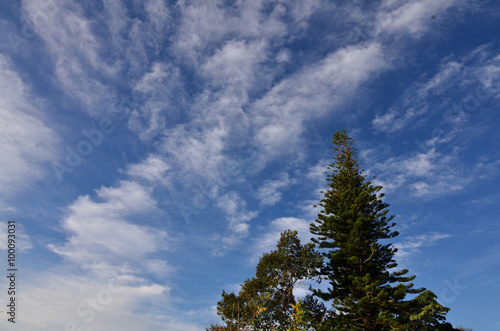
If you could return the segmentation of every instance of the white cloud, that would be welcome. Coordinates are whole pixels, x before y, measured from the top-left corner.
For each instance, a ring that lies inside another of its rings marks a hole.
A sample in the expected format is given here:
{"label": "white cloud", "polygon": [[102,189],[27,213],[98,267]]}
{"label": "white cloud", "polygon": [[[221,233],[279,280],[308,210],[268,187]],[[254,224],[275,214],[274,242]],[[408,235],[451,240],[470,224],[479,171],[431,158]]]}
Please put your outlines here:
{"label": "white cloud", "polygon": [[456,166],[459,158],[456,153],[445,155],[436,151],[434,148],[429,151],[389,158],[380,163],[376,162],[370,167],[370,174],[375,173],[377,177],[374,183],[382,186],[386,192],[398,189],[409,188],[414,196],[422,197],[428,199],[439,195],[448,194],[461,190],[470,182],[470,178],[467,178],[461,168]]}
{"label": "white cloud", "polygon": [[16,208],[15,207],[5,203],[6,202],[0,201],[0,213],[11,213],[16,212]]}
{"label": "white cloud", "polygon": [[33,25],[37,34],[44,40],[50,53],[54,56],[55,72],[61,87],[68,95],[76,97],[90,114],[94,116],[107,111],[106,107],[113,98],[115,92],[106,86],[98,76],[111,77],[116,74],[119,67],[115,64],[109,63],[102,58],[103,46],[100,39],[92,32],[92,21],[84,17],[81,6],[77,4],[56,0],[42,2],[32,1],[23,1],[23,14]]}
{"label": "white cloud", "polygon": [[153,95],[158,94],[162,94],[161,90],[165,84],[170,84],[175,85],[179,74],[177,69],[173,68],[169,65],[162,63],[157,62],[152,65],[151,71],[145,73],[139,81],[135,85],[136,90],[142,93],[147,93]]}
{"label": "white cloud", "polygon": [[418,182],[413,183],[409,186],[414,192],[415,196],[422,197],[427,197],[447,193],[451,193],[457,191],[463,190],[463,185],[449,181],[440,181],[434,184],[427,182],[418,181]]}
{"label": "white cloud", "polygon": [[316,165],[309,167],[306,177],[311,180],[318,183],[318,184],[322,184],[325,183],[326,177],[326,172],[328,171],[327,167],[334,161],[330,159],[323,159],[319,161],[318,161]]}
{"label": "white cloud", "polygon": [[133,178],[144,179],[151,183],[158,184],[156,183],[161,183],[165,186],[168,182],[168,178],[166,178],[166,172],[171,169],[171,168],[167,161],[159,156],[151,154],[143,161],[139,163],[131,165],[127,168],[126,173]]}
{"label": "white cloud", "polygon": [[172,266],[169,265],[165,260],[157,259],[147,259],[142,262],[147,273],[150,274],[160,277],[164,277],[165,275],[169,275],[173,273],[177,269]]}
{"label": "white cloud", "polygon": [[[174,243],[165,231],[143,224],[133,223],[134,218],[156,211],[156,202],[151,195],[151,189],[133,181],[122,181],[115,187],[103,187],[95,191],[97,197],[81,196],[67,208],[67,213],[62,222],[62,229],[68,236],[64,244],[48,244],[49,249],[65,258],[68,268],[63,266],[56,267],[26,281],[26,293],[22,296],[25,313],[32,312],[31,321],[46,327],[59,328],[70,327],[73,323],[90,330],[119,328],[125,330],[143,329],[148,331],[168,327],[194,330],[195,326],[183,322],[179,314],[175,313],[170,298],[169,285],[152,282],[148,277],[153,276],[163,278],[176,270],[164,260],[151,256],[170,247]],[[150,156],[144,163],[129,168],[130,176],[141,169],[146,169],[144,177],[153,178],[158,175],[157,169],[165,167],[160,160]],[[143,309],[144,305],[149,305],[147,311]],[[164,314],[168,314],[170,318],[165,318]],[[81,270],[78,275],[76,270]],[[46,307],[40,310],[40,306]]]}
{"label": "white cloud", "polygon": [[[30,186],[33,182],[42,178],[50,171],[46,163],[58,160],[59,154],[57,150],[60,144],[60,137],[46,124],[47,120],[36,107],[38,102],[31,94],[30,89],[21,79],[15,70],[12,64],[4,55],[0,54],[0,141],[2,145],[0,151],[0,194],[12,195]],[[44,106],[38,103],[39,108]]]}
{"label": "white cloud", "polygon": [[291,61],[291,51],[288,49],[282,49],[277,53],[276,57],[276,61],[279,63],[287,63]]}
{"label": "white cloud", "polygon": [[391,108],[383,115],[377,114],[372,123],[375,129],[389,133],[399,132],[408,126],[414,125],[418,125],[424,116],[428,114],[429,110],[428,99],[432,97],[438,96],[452,88],[456,84],[463,79],[461,72],[463,64],[452,61],[443,63],[436,74],[426,81],[419,82],[406,90],[396,106]]}
{"label": "white cloud", "polygon": [[194,130],[190,131],[183,127],[179,126],[166,132],[164,142],[162,146],[162,151],[172,157],[172,166],[176,166],[177,175],[188,174],[197,178],[208,178],[213,177],[217,178],[217,175],[222,168],[225,160],[222,153],[225,146],[228,134],[228,129],[224,126],[211,126],[207,125],[203,131]]}
{"label": "white cloud", "polygon": [[399,250],[396,254],[398,258],[403,259],[407,259],[412,254],[418,253],[420,248],[425,247],[436,245],[439,240],[445,239],[451,237],[451,235],[441,233],[433,232],[431,233],[423,234],[415,236],[407,237],[404,242],[397,243],[393,245]]}
{"label": "white cloud", "polygon": [[456,79],[457,75],[459,75],[462,68],[463,64],[457,62],[452,60],[452,61],[444,63],[441,67],[438,73],[433,76],[429,81],[423,84],[418,93],[420,97],[424,97],[431,93],[438,95],[440,94],[448,88],[452,80]]}
{"label": "white cloud", "polygon": [[287,173],[282,173],[279,180],[266,180],[262,186],[258,190],[257,195],[261,202],[261,205],[266,206],[272,206],[281,200],[282,196],[280,189],[284,189],[294,182]]}
{"label": "white cloud", "polygon": [[389,110],[386,114],[380,115],[376,115],[375,119],[372,122],[373,126],[378,130],[385,131],[392,131],[394,127],[393,123],[397,115],[397,113],[393,110]]}
{"label": "white cloud", "polygon": [[398,113],[394,109],[390,109],[386,114],[382,115],[376,115],[376,118],[372,122],[373,126],[378,130],[384,131],[390,133],[402,130],[405,127],[410,123],[414,122],[420,118],[428,112],[428,107],[425,105],[414,105],[404,110],[404,114],[398,117]]}
{"label": "white cloud", "polygon": [[[270,56],[273,48],[281,44],[270,43],[288,33],[279,16],[284,6],[276,6],[275,16],[263,16],[260,2],[249,4],[238,3],[227,12],[211,0],[202,3],[186,2],[180,5],[181,21],[173,49],[194,67],[200,69],[196,72],[206,84],[190,109],[191,122],[166,130],[161,151],[172,157],[172,165],[180,178],[197,181],[206,180],[218,182],[225,164],[231,158],[224,153],[234,147],[235,142],[251,135],[255,137],[249,144],[257,147],[255,158],[249,160],[253,171],[257,172],[269,161],[286,153],[298,161],[304,156],[302,152],[303,132],[306,121],[336,110],[339,106],[355,97],[359,87],[379,73],[390,67],[390,59],[379,44],[374,43],[341,49],[316,62],[307,65],[299,71],[284,78],[271,89],[256,100],[252,98],[256,91],[263,92],[271,85],[272,79],[282,70],[273,65],[277,60]],[[296,4],[287,3],[285,7],[292,16],[304,22],[321,7],[319,1],[308,1],[300,11]],[[289,60],[289,52],[282,50],[277,56],[282,62]],[[265,25],[272,30],[262,34]],[[231,39],[236,32],[241,38]],[[243,21],[249,24],[238,24]]]}
{"label": "white cloud", "polygon": [[261,146],[263,154],[268,157],[280,155],[285,152],[290,153],[297,152],[297,148],[300,144],[305,121],[332,111],[355,96],[360,86],[378,73],[389,67],[389,61],[379,44],[373,43],[365,45],[348,47],[330,54],[323,59],[306,67],[299,72],[285,79],[271,89],[262,99],[255,102],[252,108],[252,115],[253,124],[258,130],[256,134],[256,142]]}
{"label": "white cloud", "polygon": [[291,2],[287,4],[292,8],[290,10],[294,19],[294,25],[299,25],[300,29],[306,29],[308,24],[308,20],[310,19],[312,15],[319,11],[324,9],[330,3],[319,0],[304,0],[306,1],[295,2]]}
{"label": "white cloud", "polygon": [[[393,190],[404,187],[409,188],[415,196],[427,198],[458,192],[474,181],[483,178],[482,173],[494,174],[498,166],[495,160],[489,160],[484,163],[480,160],[466,160],[459,154],[462,148],[469,148],[465,137],[471,138],[479,135],[485,125],[481,123],[475,125],[478,119],[487,120],[486,112],[492,108],[499,89],[495,89],[500,80],[500,67],[497,57],[489,45],[482,45],[460,57],[451,55],[444,59],[436,73],[413,84],[387,113],[377,116],[371,123],[376,129],[393,134],[407,133],[409,129],[419,128],[431,121],[439,123],[432,133],[432,137],[423,141],[415,140],[414,153],[386,160],[379,164],[375,163],[373,169],[378,176],[377,181],[387,190]],[[445,93],[455,97],[442,98]]]}
{"label": "white cloud", "polygon": [[[184,60],[196,64],[210,48],[229,39],[236,34],[241,38],[258,38],[269,41],[282,39],[288,32],[286,24],[282,21],[280,4],[276,4],[276,9],[269,15],[265,15],[263,9],[264,1],[242,2],[236,3],[232,10],[226,10],[220,6],[218,1],[210,0],[202,2],[187,1],[180,4],[181,18],[178,34],[175,41],[175,51]],[[302,18],[306,20],[306,15]]]}
{"label": "white cloud", "polygon": [[201,70],[204,75],[209,81],[208,83],[212,89],[224,88],[225,92],[229,94],[236,93],[245,97],[248,91],[255,88],[260,88],[259,84],[265,77],[265,69],[257,67],[267,59],[266,49],[267,45],[261,41],[250,43],[242,41],[230,41],[223,45],[221,49],[217,50],[213,56],[208,58],[205,63],[201,66]]}
{"label": "white cloud", "polygon": [[164,31],[165,26],[169,23],[171,19],[170,12],[169,8],[166,7],[166,3],[161,0],[151,0],[145,4],[145,9],[149,16],[149,20],[153,25],[156,32],[161,33]]}
{"label": "white cloud", "polygon": [[232,191],[218,198],[216,205],[226,213],[229,226],[229,234],[221,238],[223,245],[216,250],[215,254],[221,254],[223,250],[238,243],[249,234],[249,222],[259,214],[255,211],[248,211],[246,208],[246,203],[237,192]]}
{"label": "white cloud", "polygon": [[[21,223],[18,222],[14,223],[10,223],[15,225],[15,239],[14,237],[15,243],[15,248],[17,252],[25,252],[25,251],[33,248],[33,244],[30,236],[26,233],[25,228]],[[0,241],[0,250],[7,250],[8,246],[8,240],[7,242],[8,234],[8,222],[0,222],[0,238],[5,238]]]}
{"label": "white cloud", "polygon": [[183,96],[182,84],[179,69],[172,65],[164,63],[154,63],[150,71],[146,72],[133,87],[136,101],[138,102],[137,108],[130,111],[129,126],[141,139],[146,140],[156,137],[164,131],[166,127],[173,126],[172,122],[178,120]]}
{"label": "white cloud", "polygon": [[[118,91],[115,87],[134,89],[134,84],[150,66],[150,58],[158,53],[163,42],[167,38],[171,23],[170,12],[163,1],[155,0],[144,2],[142,8],[138,5],[137,9],[144,10],[144,19],[134,19],[128,16],[129,12],[124,3],[113,1],[104,1],[102,12],[90,18],[85,15],[85,4],[52,0],[41,3],[34,1],[23,1],[23,17],[32,24],[36,33],[43,41],[52,57],[55,64],[55,75],[62,90],[71,98],[75,98],[81,102],[81,107],[93,117],[98,117],[114,111],[113,104],[118,104]],[[156,129],[155,125],[161,126],[164,119],[157,113],[164,112],[171,112],[176,109],[170,105],[162,107],[158,104],[170,98],[164,92],[177,83],[175,68],[170,68],[170,76],[155,87],[159,95],[164,96],[163,100],[156,99],[137,110],[129,105],[120,104],[121,110],[127,114],[135,110],[132,126],[144,125],[152,131]],[[96,30],[97,26],[106,27],[107,31]],[[177,91],[170,91],[174,96],[178,95]],[[148,115],[147,120],[140,117]],[[143,133],[146,137],[152,133]],[[154,73],[156,69],[153,65]]]}
{"label": "white cloud", "polygon": [[432,171],[434,167],[433,163],[432,163],[436,156],[435,150],[432,150],[427,153],[421,153],[410,159],[404,160],[404,167],[409,175],[420,176],[424,176]]}
{"label": "white cloud", "polygon": [[[500,62],[495,54],[489,50],[489,45],[481,45],[474,50],[458,58],[452,55],[446,57],[440,65],[437,71],[428,77],[424,77],[410,86],[387,112],[383,114],[377,114],[372,124],[375,129],[389,133],[401,133],[403,129],[419,127],[433,118],[432,115],[438,115],[440,122],[451,122],[454,127],[460,126],[467,122],[467,117],[476,109],[484,107],[488,100],[499,97],[497,88],[500,84]],[[454,98],[443,98],[442,95],[459,92],[461,93]]]}
{"label": "white cloud", "polygon": [[[383,186],[383,192],[393,192],[397,190],[409,191],[411,196],[426,199],[430,199],[440,196],[454,194],[462,191],[480,180],[497,177],[500,166],[500,161],[492,157],[483,156],[476,158],[463,159],[459,149],[455,148],[447,153],[437,151],[434,147],[425,152],[418,152],[392,157],[385,153],[380,154],[379,158],[366,158],[369,177],[374,174],[378,177],[373,181],[375,185]],[[437,137],[423,143],[424,146],[433,146]]]}
{"label": "white cloud", "polygon": [[377,16],[377,25],[376,29],[378,33],[407,34],[418,37],[428,30],[430,21],[432,16],[439,14],[455,4],[456,0],[446,0],[436,1],[430,0],[408,1],[403,1],[385,0],[382,4]]}
{"label": "white cloud", "polygon": [[[18,321],[17,326],[26,329],[36,329],[42,326],[49,329],[70,330],[76,325],[83,330],[149,330],[165,329],[170,330],[199,330],[192,324],[186,321],[188,316],[183,316],[172,307],[169,287],[165,285],[150,283],[143,281],[128,280],[123,277],[108,275],[94,275],[90,277],[85,274],[75,274],[62,269],[45,271],[32,276],[26,276],[23,283],[24,291],[18,295],[24,316],[29,316]],[[172,317],[165,319],[160,316],[167,313]]]}
{"label": "white cloud", "polygon": [[500,167],[500,160],[492,160],[488,157],[483,157],[474,165],[473,169],[473,173],[482,179],[491,179],[499,175],[500,173],[499,171]]}
{"label": "white cloud", "polygon": [[156,204],[147,189],[134,182],[121,182],[118,188],[108,188],[104,187],[97,191],[97,197],[103,202],[95,202],[88,196],[83,196],[77,199],[68,209],[69,213],[65,218],[62,224],[64,230],[68,232],[70,236],[64,245],[49,244],[50,249],[85,268],[89,268],[100,263],[108,263],[113,264],[117,261],[135,261],[147,254],[167,248],[165,241],[167,236],[165,232],[142,225],[137,225],[125,220],[135,214],[153,210]]}
{"label": "white cloud", "polygon": [[227,23],[224,16],[224,12],[222,8],[218,7],[216,1],[198,2],[188,3],[186,2],[180,3],[181,19],[178,36],[176,38],[176,44],[174,48],[179,54],[179,56],[187,56],[192,60],[196,60],[200,53],[204,51],[205,44],[211,43],[215,39],[219,39],[228,30]]}

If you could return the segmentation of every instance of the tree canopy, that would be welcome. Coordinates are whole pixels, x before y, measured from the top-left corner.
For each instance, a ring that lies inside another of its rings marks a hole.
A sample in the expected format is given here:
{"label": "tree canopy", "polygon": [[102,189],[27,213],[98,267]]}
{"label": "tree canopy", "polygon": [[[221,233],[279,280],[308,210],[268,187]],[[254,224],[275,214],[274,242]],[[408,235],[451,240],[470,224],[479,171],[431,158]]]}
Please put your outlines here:
{"label": "tree canopy", "polygon": [[331,284],[327,291],[315,289],[314,294],[327,302],[331,300],[335,315],[328,323],[328,329],[345,330],[419,330],[436,327],[444,320],[444,316],[449,310],[435,301],[436,297],[433,293],[422,288],[416,289],[411,281],[416,277],[406,269],[396,270],[397,264],[394,258],[397,248],[385,240],[397,237],[398,232],[391,229],[397,224],[393,222],[394,216],[388,216],[388,204],[382,201],[384,194],[380,192],[382,186],[376,186],[364,176],[353,145],[354,141],[345,131],[336,131],[333,137],[334,162],[328,167],[330,171],[327,176],[328,188],[319,204],[322,209],[315,223],[311,223],[311,233],[315,236],[312,240],[322,252],[325,262],[319,273]]}
{"label": "tree canopy", "polygon": [[303,328],[313,326],[314,322],[321,322],[325,310],[324,306],[312,297],[308,297],[303,300],[297,301],[293,292],[295,286],[303,280],[317,278],[316,271],[322,264],[322,256],[316,252],[312,243],[302,245],[297,236],[297,231],[288,230],[282,233],[277,245],[277,249],[263,255],[260,259],[256,269],[256,277],[245,280],[238,294],[222,292],[222,298],[217,307],[219,314],[227,325],[229,330],[237,330],[251,327],[257,330],[299,330],[299,323]]}
{"label": "tree canopy", "polygon": [[[424,288],[414,288],[414,275],[410,275],[408,269],[398,269],[395,259],[396,248],[388,241],[399,235],[393,228],[396,224],[393,216],[389,216],[388,204],[382,200],[381,186],[377,186],[367,179],[358,161],[354,141],[344,130],[333,134],[333,163],[327,167],[327,189],[318,205],[322,208],[315,222],[311,224],[312,243],[301,244],[296,231],[289,230],[282,233],[276,249],[260,258],[254,278],[245,280],[238,294],[223,292],[217,308],[219,314],[227,325],[224,330],[358,330],[371,331],[394,330],[456,330],[444,318],[450,309],[438,303],[436,295],[431,291]],[[296,298],[293,293],[294,287],[306,279],[329,282],[326,289],[311,288],[311,294],[302,299]],[[324,303],[331,303],[331,308],[327,309]]]}

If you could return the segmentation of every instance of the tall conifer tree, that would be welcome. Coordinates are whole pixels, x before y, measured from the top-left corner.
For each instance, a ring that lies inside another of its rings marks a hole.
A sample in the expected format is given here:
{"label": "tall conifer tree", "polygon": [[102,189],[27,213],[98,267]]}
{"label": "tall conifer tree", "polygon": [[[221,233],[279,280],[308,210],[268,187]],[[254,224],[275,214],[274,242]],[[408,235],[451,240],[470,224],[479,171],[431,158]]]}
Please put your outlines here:
{"label": "tall conifer tree", "polygon": [[[364,175],[357,160],[356,151],[353,145],[354,140],[344,131],[336,132],[333,137],[334,163],[327,168],[332,171],[327,175],[328,188],[319,204],[322,208],[315,223],[311,224],[311,233],[316,236],[313,240],[324,253],[325,263],[319,273],[331,284],[327,291],[314,290],[315,295],[332,303],[335,317],[324,323],[324,330],[449,330],[454,330],[449,323],[442,324],[445,315],[449,309],[442,306],[435,301],[436,297],[433,292],[414,288],[411,282],[415,277],[408,274],[408,270],[391,271],[398,265],[393,258],[397,250],[392,244],[381,241],[396,237],[399,233],[391,229],[396,225],[393,221],[394,216],[388,216],[388,204],[382,201],[381,186],[374,186]],[[421,294],[411,299],[406,299],[407,294]]]}

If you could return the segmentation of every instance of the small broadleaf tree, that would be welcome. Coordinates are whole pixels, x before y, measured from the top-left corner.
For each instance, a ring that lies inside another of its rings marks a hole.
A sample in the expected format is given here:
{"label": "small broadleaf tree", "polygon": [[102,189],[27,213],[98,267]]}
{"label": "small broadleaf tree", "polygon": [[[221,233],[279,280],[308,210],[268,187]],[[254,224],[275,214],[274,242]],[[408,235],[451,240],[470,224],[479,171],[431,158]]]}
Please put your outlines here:
{"label": "small broadleaf tree", "polygon": [[278,330],[297,329],[306,325],[314,326],[321,321],[325,310],[323,305],[314,298],[306,297],[303,302],[298,303],[293,293],[295,286],[306,279],[314,279],[317,275],[317,271],[323,264],[321,254],[315,250],[312,243],[302,245],[297,236],[297,231],[288,230],[282,233],[277,245],[277,249],[263,255],[260,259],[256,269],[256,276],[245,281],[238,294],[222,292],[222,300],[218,302],[218,313],[230,330],[249,328],[256,330]]}

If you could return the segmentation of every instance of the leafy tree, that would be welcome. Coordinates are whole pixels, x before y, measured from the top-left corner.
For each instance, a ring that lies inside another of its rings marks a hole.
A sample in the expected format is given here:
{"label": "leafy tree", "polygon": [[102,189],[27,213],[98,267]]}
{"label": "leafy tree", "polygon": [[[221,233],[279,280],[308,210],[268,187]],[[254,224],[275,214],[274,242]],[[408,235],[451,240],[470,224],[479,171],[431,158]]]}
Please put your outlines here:
{"label": "leafy tree", "polygon": [[443,306],[436,301],[436,296],[432,291],[426,290],[420,294],[414,299],[412,301],[413,309],[413,313],[410,317],[411,322],[410,325],[412,330],[455,330],[450,323],[445,323],[445,316],[449,309]]}
{"label": "leafy tree", "polygon": [[314,330],[320,327],[323,322],[325,318],[326,313],[326,309],[323,303],[319,301],[310,294],[309,294],[303,299],[297,299],[296,304],[292,304],[293,309],[291,326],[286,331],[305,331]]}
{"label": "leafy tree", "polygon": [[211,325],[211,326],[205,329],[205,331],[228,331],[230,330],[226,327],[214,324]]}
{"label": "leafy tree", "polygon": [[238,294],[222,292],[222,300],[218,302],[218,313],[226,324],[229,330],[237,330],[247,328],[252,328],[256,330],[301,330],[301,328],[313,326],[321,321],[325,310],[324,306],[314,298],[307,298],[303,301],[297,301],[293,293],[294,287],[301,281],[314,278],[317,270],[322,264],[322,256],[316,251],[312,242],[302,246],[297,236],[297,231],[286,230],[281,236],[277,245],[277,249],[263,255],[260,259],[256,269],[256,277],[246,280]]}
{"label": "leafy tree", "polygon": [[[416,290],[411,282],[416,276],[408,275],[408,270],[391,271],[398,266],[393,257],[397,250],[393,245],[381,241],[396,237],[399,233],[391,229],[396,225],[393,221],[394,216],[388,216],[388,204],[382,201],[383,193],[379,193],[382,187],[373,185],[364,175],[357,160],[356,151],[353,145],[354,140],[348,136],[345,130],[334,134],[333,141],[334,163],[327,168],[332,171],[327,175],[328,189],[319,204],[322,208],[317,220],[311,224],[311,233],[316,236],[313,240],[326,258],[320,273],[330,285],[327,291],[314,290],[314,294],[323,300],[332,301],[333,310],[329,319],[320,327],[325,330],[439,330],[450,325],[441,323],[449,309],[436,302],[434,293],[421,288]],[[419,294],[416,298],[406,299],[407,294],[414,295]]]}
{"label": "leafy tree", "polygon": [[259,297],[252,298],[253,293],[248,288],[246,281],[239,293],[240,294],[222,292],[222,300],[218,302],[217,309],[218,314],[222,317],[222,319],[227,325],[227,330],[231,331],[238,330],[243,330],[248,326],[252,325],[256,317],[262,310],[257,300]]}

